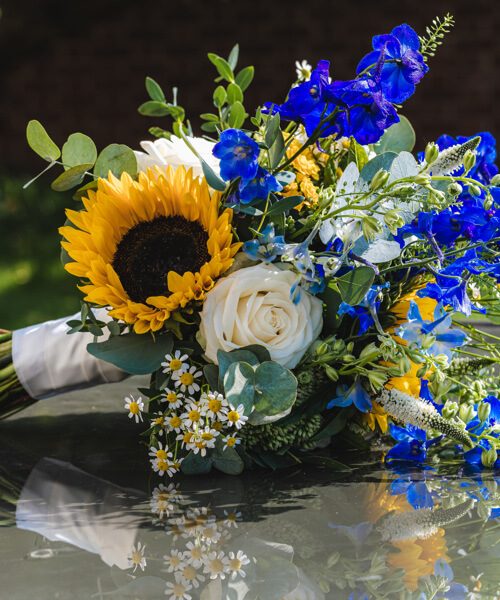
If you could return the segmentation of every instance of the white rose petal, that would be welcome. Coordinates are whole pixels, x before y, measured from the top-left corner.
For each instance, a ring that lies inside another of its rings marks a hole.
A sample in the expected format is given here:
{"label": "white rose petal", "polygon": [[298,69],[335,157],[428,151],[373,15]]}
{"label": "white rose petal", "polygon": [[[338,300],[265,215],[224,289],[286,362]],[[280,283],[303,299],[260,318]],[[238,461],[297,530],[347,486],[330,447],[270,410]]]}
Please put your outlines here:
{"label": "white rose petal", "polygon": [[[138,164],[139,171],[143,171],[154,166],[170,166],[174,167],[183,166],[187,169],[192,168],[195,175],[199,177],[203,177],[203,173],[200,161],[197,157],[181,138],[172,135],[170,141],[163,137],[154,141],[144,141],[140,144],[144,152],[138,151],[135,152]],[[189,142],[200,156],[211,166],[215,173],[219,174],[219,161],[212,154],[214,143],[202,138],[186,136]]]}
{"label": "white rose petal", "polygon": [[207,294],[201,315],[200,334],[200,343],[204,346],[206,358],[217,364],[217,353],[219,349],[229,351],[249,345],[255,344],[263,346],[268,349],[272,359],[287,368],[294,368],[298,363],[310,345],[318,336],[322,328],[322,302],[307,292],[302,290],[299,302],[294,304],[290,295],[290,290],[296,279],[296,275],[291,271],[272,265],[259,264],[254,266],[241,269],[218,281],[214,288]]}

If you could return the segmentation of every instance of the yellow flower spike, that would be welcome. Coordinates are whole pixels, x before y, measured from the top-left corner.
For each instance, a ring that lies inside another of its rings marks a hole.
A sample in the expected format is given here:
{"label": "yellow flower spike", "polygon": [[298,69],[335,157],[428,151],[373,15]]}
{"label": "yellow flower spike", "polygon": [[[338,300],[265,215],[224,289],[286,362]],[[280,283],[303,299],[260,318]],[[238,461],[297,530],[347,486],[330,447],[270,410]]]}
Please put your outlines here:
{"label": "yellow flower spike", "polygon": [[233,213],[229,208],[219,214],[220,194],[216,192],[211,194],[207,183],[182,167],[176,169],[156,167],[140,174],[136,182],[125,172],[119,179],[110,173],[107,179],[98,179],[97,191],[88,191],[88,197],[83,199],[84,211],[67,210],[67,218],[73,224],[59,229],[64,239],[62,245],[72,260],[65,267],[67,271],[83,280],[81,288],[87,301],[110,308],[110,315],[131,325],[137,333],[160,330],[174,311],[185,306],[193,300],[202,300],[217,278],[232,266],[233,258],[242,244],[233,242],[231,224]]}

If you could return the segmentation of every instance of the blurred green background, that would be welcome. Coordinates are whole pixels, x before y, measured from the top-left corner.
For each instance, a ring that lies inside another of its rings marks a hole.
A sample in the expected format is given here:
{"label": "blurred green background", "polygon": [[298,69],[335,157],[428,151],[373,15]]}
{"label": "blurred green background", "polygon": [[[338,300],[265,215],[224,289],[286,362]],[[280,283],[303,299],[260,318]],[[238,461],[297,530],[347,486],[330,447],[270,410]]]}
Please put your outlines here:
{"label": "blurred green background", "polygon": [[45,320],[71,314],[79,310],[79,299],[81,295],[75,286],[76,280],[63,269],[59,256],[59,235],[56,229],[65,222],[64,209],[72,202],[71,195],[56,193],[50,190],[46,180],[40,183],[36,182],[24,190],[23,185],[29,179],[0,177],[0,227],[1,231],[0,256],[0,328],[9,329],[16,329]]}

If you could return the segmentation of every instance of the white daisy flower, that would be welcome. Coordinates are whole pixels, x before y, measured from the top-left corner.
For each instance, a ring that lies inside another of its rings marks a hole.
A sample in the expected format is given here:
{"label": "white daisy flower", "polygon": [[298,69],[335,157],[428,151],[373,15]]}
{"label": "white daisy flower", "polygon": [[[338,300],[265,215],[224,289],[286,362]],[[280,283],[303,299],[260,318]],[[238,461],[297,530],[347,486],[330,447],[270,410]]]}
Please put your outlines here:
{"label": "white daisy flower", "polygon": [[189,450],[191,449],[194,432],[189,430],[178,434],[176,438],[176,440],[181,442],[181,447],[186,449]]}
{"label": "white daisy flower", "polygon": [[147,564],[146,558],[144,556],[146,546],[141,544],[141,542],[138,542],[137,547],[134,545],[128,558],[128,568],[133,568],[134,574],[138,567],[143,571],[144,571]]}
{"label": "white daisy flower", "polygon": [[164,434],[165,422],[165,415],[161,412],[156,412],[158,413],[154,413],[154,417],[150,422],[151,426],[159,428],[156,432],[157,435],[161,436]]}
{"label": "white daisy flower", "polygon": [[170,409],[174,409],[178,408],[183,405],[184,397],[179,391],[173,390],[166,388],[163,393],[161,397],[161,402],[166,402]]}
{"label": "white daisy flower", "polygon": [[180,350],[176,350],[174,354],[167,354],[165,357],[165,362],[162,362],[161,365],[164,373],[172,373],[187,370],[189,366],[187,354],[182,354]]}
{"label": "white daisy flower", "polygon": [[185,566],[179,572],[183,580],[195,588],[198,588],[201,582],[205,581],[205,576],[200,572],[194,566],[189,564],[185,564]]}
{"label": "white daisy flower", "polygon": [[238,575],[243,578],[246,576],[246,572],[242,568],[250,563],[249,559],[240,549],[236,554],[233,552],[229,552],[228,567],[230,574],[231,579],[235,579]]}
{"label": "white daisy flower", "polygon": [[228,402],[222,394],[215,392],[209,392],[202,395],[200,399],[200,404],[204,405],[206,411],[206,415],[212,419],[216,419],[226,414],[228,406]]}
{"label": "white daisy flower", "polygon": [[305,60],[295,62],[296,71],[297,77],[297,81],[301,82],[306,81],[310,79],[312,70],[312,66]]}
{"label": "white daisy flower", "polygon": [[157,447],[155,446],[150,447],[149,456],[155,459],[166,461],[168,459],[172,457],[172,453],[168,451],[166,447],[164,448],[162,443],[158,441]]}
{"label": "white daisy flower", "polygon": [[195,433],[192,440],[193,448],[193,453],[197,455],[198,451],[203,458],[207,454],[207,449],[211,449],[215,447],[216,438],[220,433],[214,429],[211,429],[208,425],[202,430],[200,430]]}
{"label": "white daisy flower", "polygon": [[184,426],[189,428],[194,427],[200,425],[203,417],[203,412],[200,406],[196,403],[192,403],[192,404],[188,406],[186,412],[182,413],[180,416],[183,422]]}
{"label": "white daisy flower", "polygon": [[248,417],[244,415],[244,407],[241,403],[236,409],[231,403],[229,409],[227,413],[221,420],[227,421],[228,426],[235,426],[238,430],[243,426],[248,419]]}
{"label": "white daisy flower", "polygon": [[234,435],[229,434],[224,437],[222,441],[224,442],[223,450],[224,450],[229,447],[232,448],[241,443],[241,440]]}
{"label": "white daisy flower", "polygon": [[200,390],[200,386],[195,380],[202,376],[202,372],[197,370],[197,366],[193,366],[188,369],[182,372],[178,371],[173,372],[172,379],[176,388],[180,388],[183,393],[187,392],[192,395]]}
{"label": "white daisy flower", "polygon": [[165,569],[162,570],[171,573],[175,571],[179,571],[186,565],[184,558],[183,552],[173,548],[169,554],[163,556],[163,560],[165,564]]}
{"label": "white daisy flower", "polygon": [[166,425],[167,430],[171,431],[175,431],[176,433],[180,433],[183,428],[184,424],[182,418],[175,414],[173,414],[166,418],[165,427]]}
{"label": "white daisy flower", "polygon": [[198,569],[202,566],[205,557],[207,552],[206,548],[198,543],[190,541],[186,545],[186,549],[183,554],[186,562],[190,564],[194,567]]}
{"label": "white daisy flower", "polygon": [[169,464],[168,460],[155,458],[156,459],[151,459],[151,466],[154,472],[158,473],[159,476],[163,476],[167,472],[169,468]]}
{"label": "white daisy flower", "polygon": [[208,574],[211,579],[219,579],[223,580],[226,576],[228,567],[228,560],[222,551],[218,552],[214,551],[209,553],[204,562],[204,572]]}
{"label": "white daisy flower", "polygon": [[125,403],[124,408],[129,412],[128,417],[131,418],[135,418],[136,424],[143,420],[142,413],[144,409],[144,403],[140,397],[136,400],[131,393],[130,397],[125,397]]}
{"label": "white daisy flower", "polygon": [[175,582],[166,582],[166,588],[164,593],[168,598],[168,600],[191,600],[192,596],[188,592],[192,589],[192,585],[183,579],[182,575],[178,572],[174,574]]}
{"label": "white daisy flower", "polygon": [[173,477],[174,475],[180,471],[182,461],[185,459],[181,458],[178,458],[173,461],[169,462],[167,468],[167,474],[169,477]]}

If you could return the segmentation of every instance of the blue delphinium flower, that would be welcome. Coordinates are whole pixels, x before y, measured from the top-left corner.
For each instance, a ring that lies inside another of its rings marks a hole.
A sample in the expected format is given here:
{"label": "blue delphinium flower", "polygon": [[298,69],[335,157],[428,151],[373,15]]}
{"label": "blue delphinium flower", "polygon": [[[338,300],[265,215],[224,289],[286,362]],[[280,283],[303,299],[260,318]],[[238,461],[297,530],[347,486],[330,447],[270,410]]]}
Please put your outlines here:
{"label": "blue delphinium flower", "polygon": [[240,177],[245,180],[251,180],[256,176],[258,168],[258,159],[260,151],[258,144],[250,137],[242,131],[237,129],[227,129],[220,134],[220,141],[213,147],[213,155],[220,159],[220,173],[223,180],[228,181]]}
{"label": "blue delphinium flower", "polygon": [[339,407],[343,408],[353,405],[361,412],[368,412],[372,407],[370,396],[363,386],[360,379],[356,378],[355,382],[350,387],[344,384],[338,386],[336,392],[337,396],[327,404],[327,408]]}
{"label": "blue delphinium flower", "polygon": [[261,233],[261,236],[256,239],[250,240],[243,244],[243,251],[251,258],[255,260],[261,260],[268,263],[273,261],[284,252],[286,244],[283,236],[276,236],[273,222],[265,226]]}
{"label": "blue delphinium flower", "polygon": [[427,440],[427,435],[425,431],[409,424],[405,427],[401,427],[391,424],[389,428],[390,434],[398,443],[390,449],[386,456],[386,461],[405,461],[424,462],[427,457],[427,449],[439,440],[439,437],[431,440]]}
{"label": "blue delphinium flower", "polygon": [[360,304],[355,306],[350,305],[344,302],[341,303],[337,312],[339,316],[346,314],[359,320],[359,327],[358,334],[364,334],[372,325],[377,325],[376,321],[377,313],[381,303],[381,292],[390,285],[387,281],[385,284],[377,286],[377,285],[371,287]]}
{"label": "blue delphinium flower", "polygon": [[251,202],[254,200],[265,200],[271,192],[277,192],[282,190],[282,185],[278,182],[276,178],[260,166],[258,166],[257,170],[252,178],[242,178],[239,185],[239,198],[242,203],[246,204]]}
{"label": "blue delphinium flower", "polygon": [[429,346],[425,344],[425,352],[431,355],[445,354],[451,361],[452,355],[452,350],[464,344],[467,338],[466,334],[459,329],[451,327],[452,323],[451,314],[447,313],[441,304],[437,305],[434,311],[434,321],[423,320],[418,305],[411,300],[406,322],[398,328],[397,333],[402,339],[415,344],[421,348],[431,335],[435,337],[435,341]]}
{"label": "blue delphinium flower", "polygon": [[406,23],[392,29],[390,34],[375,36],[372,41],[373,51],[366,55],[358,64],[357,73],[372,73],[379,81],[386,99],[391,102],[401,103],[408,99],[415,91],[415,87],[427,72],[428,68],[420,51],[420,40],[415,31]]}

